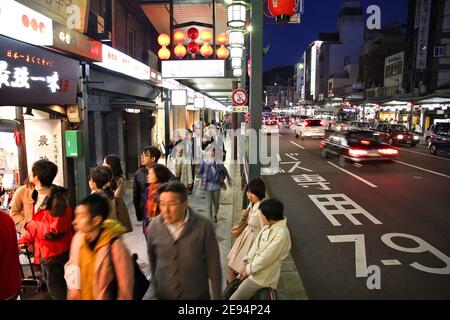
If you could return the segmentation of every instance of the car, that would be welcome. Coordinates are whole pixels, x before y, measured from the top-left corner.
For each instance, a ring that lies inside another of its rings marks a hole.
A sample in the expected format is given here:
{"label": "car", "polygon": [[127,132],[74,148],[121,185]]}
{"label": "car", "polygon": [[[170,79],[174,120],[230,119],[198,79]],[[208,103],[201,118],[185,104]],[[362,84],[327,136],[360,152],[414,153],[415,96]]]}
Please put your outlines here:
{"label": "car", "polygon": [[338,157],[340,166],[345,166],[347,161],[359,162],[378,161],[391,161],[397,156],[399,152],[396,148],[384,143],[379,140],[379,136],[372,131],[364,130],[347,130],[349,131],[333,132],[320,143],[321,155],[325,159],[331,156]]}
{"label": "car", "polygon": [[278,121],[274,118],[270,118],[270,119],[263,121],[261,128],[261,133],[266,134],[277,134],[279,133],[279,129],[280,127]]}
{"label": "car", "polygon": [[443,151],[449,153],[450,153],[450,123],[443,123],[443,125],[438,126],[438,127],[433,135],[430,139],[429,144],[429,149],[430,153],[435,154],[439,151]]}
{"label": "car", "polygon": [[280,117],[278,120],[281,127],[290,128],[292,124],[292,120],[288,117]]}
{"label": "car", "polygon": [[348,127],[350,129],[368,130],[371,130],[372,128],[372,127],[371,123],[367,122],[359,121],[353,121],[352,123],[351,121]]}
{"label": "car", "polygon": [[319,119],[305,119],[301,124],[297,125],[294,126],[295,134],[296,138],[300,138],[302,141],[306,137],[321,137],[321,138],[325,137],[325,128],[324,121]]}
{"label": "car", "polygon": [[419,142],[420,136],[414,133],[409,131],[404,125],[396,124],[391,124],[383,123],[385,124],[380,124],[376,127],[375,132],[380,135],[380,140],[386,142],[392,145],[408,144],[414,148]]}
{"label": "car", "polygon": [[293,125],[298,125],[302,124],[305,120],[309,119],[311,117],[304,115],[300,115],[302,116],[294,116]]}
{"label": "car", "polygon": [[433,137],[436,136],[437,131],[441,131],[444,130],[444,131],[450,127],[450,123],[446,122],[439,122],[441,123],[436,123],[430,126],[426,132],[425,135],[425,141],[428,146],[430,142]]}

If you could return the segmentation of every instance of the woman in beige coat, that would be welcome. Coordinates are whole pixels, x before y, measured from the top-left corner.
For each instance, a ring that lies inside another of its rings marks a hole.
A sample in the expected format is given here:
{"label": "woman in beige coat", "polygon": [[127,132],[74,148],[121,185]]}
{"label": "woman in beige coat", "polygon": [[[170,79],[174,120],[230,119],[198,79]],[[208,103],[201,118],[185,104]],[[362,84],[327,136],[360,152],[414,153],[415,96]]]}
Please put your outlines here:
{"label": "woman in beige coat", "polygon": [[20,233],[24,233],[24,227],[26,223],[32,219],[34,202],[32,196],[34,189],[34,184],[31,182],[29,177],[25,180],[25,184],[16,189],[13,196],[11,203],[11,215]]}
{"label": "woman in beige coat", "polygon": [[265,196],[265,185],[261,178],[255,178],[250,181],[246,187],[245,191],[250,203],[247,209],[242,211],[242,215],[247,218],[247,226],[236,239],[227,257],[228,259],[228,264],[227,281],[230,282],[245,268],[244,260],[252,245],[254,240],[260,231],[268,222],[261,213],[258,206]]}

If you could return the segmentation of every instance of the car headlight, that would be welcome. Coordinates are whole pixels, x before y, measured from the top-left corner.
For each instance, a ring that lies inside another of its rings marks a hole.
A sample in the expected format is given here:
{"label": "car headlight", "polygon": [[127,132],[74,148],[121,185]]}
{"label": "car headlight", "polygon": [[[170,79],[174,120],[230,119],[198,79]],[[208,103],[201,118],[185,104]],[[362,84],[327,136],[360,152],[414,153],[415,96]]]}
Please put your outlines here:
{"label": "car headlight", "polygon": [[399,135],[398,134],[397,139],[401,140],[405,137],[403,135]]}
{"label": "car headlight", "polygon": [[414,136],[413,139],[415,140],[419,140],[419,136]]}

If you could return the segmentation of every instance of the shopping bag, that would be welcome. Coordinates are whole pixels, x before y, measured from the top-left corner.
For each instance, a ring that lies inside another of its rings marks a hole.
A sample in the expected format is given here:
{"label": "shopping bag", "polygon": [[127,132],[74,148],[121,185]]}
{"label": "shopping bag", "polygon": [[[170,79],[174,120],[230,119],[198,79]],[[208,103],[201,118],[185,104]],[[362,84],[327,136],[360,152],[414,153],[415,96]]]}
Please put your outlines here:
{"label": "shopping bag", "polygon": [[236,238],[239,236],[246,227],[247,225],[247,219],[248,218],[244,217],[243,218],[234,224],[230,232],[233,237]]}

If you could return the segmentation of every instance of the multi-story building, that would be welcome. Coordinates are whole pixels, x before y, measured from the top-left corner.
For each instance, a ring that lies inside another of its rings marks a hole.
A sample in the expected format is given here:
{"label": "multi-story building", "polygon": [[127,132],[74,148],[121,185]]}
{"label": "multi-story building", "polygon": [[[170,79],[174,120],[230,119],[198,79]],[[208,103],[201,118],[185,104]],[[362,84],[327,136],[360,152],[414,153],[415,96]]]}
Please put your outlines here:
{"label": "multi-story building", "polygon": [[294,81],[295,79],[294,86],[294,104],[296,104],[300,102],[305,100],[305,85],[304,87],[305,81],[305,70],[304,55],[303,55],[300,61],[300,62],[295,65],[294,76]]}

